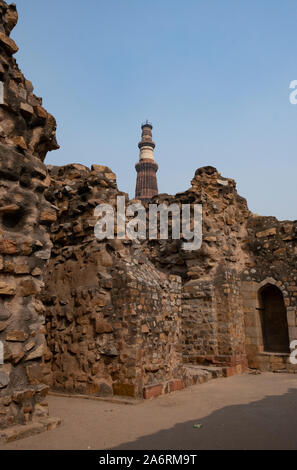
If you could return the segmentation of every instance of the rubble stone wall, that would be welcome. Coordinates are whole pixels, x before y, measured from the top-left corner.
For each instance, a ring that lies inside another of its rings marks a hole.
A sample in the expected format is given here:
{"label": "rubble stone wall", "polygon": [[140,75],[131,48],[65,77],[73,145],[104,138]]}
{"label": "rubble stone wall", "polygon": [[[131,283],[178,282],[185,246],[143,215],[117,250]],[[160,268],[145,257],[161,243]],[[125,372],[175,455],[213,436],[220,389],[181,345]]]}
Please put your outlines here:
{"label": "rubble stone wall", "polygon": [[96,240],[94,233],[95,218],[94,209],[100,203],[116,204],[116,197],[123,194],[117,190],[114,174],[107,168],[94,165],[91,170],[81,165],[69,165],[61,168],[49,168],[52,181],[51,187],[47,192],[47,199],[57,207],[57,220],[51,224],[51,235],[54,247],[45,279],[46,287],[42,296],[46,311],[47,342],[51,352],[47,360],[53,371],[50,384],[54,389],[78,393],[87,393],[102,396],[115,394],[135,396],[142,396],[144,386],[159,383],[166,383],[178,375],[178,371],[181,366],[180,341],[181,277],[167,275],[158,271],[143,254],[140,244],[129,240]]}
{"label": "rubble stone wall", "polygon": [[0,429],[16,424],[24,424],[35,418],[46,416],[48,412],[44,398],[48,389],[43,382],[47,372],[42,358],[46,351],[44,307],[37,297],[43,285],[43,269],[50,258],[51,244],[47,228],[49,215],[52,211],[51,205],[44,199],[44,193],[50,182],[43,161],[47,152],[58,147],[55,135],[56,123],[54,119],[42,106],[42,100],[33,94],[33,86],[22,74],[13,56],[19,49],[9,35],[18,20],[17,12],[14,4],[8,6],[4,1],[0,1],[0,79],[3,84],[3,102],[0,106],[0,341],[4,348],[4,364],[0,365]]}
{"label": "rubble stone wall", "polygon": [[289,338],[289,342],[297,340],[297,221],[279,221],[272,217],[262,217],[251,215],[247,223],[248,237],[246,244],[246,248],[251,255],[251,262],[242,274],[242,291],[245,314],[245,327],[246,348],[250,366],[264,370],[287,370],[291,372],[296,372],[296,365],[291,364],[289,360],[289,354],[267,354],[264,349],[261,317],[262,313],[259,295],[260,290],[267,285],[273,285],[280,289],[283,297],[287,313],[287,318]]}
{"label": "rubble stone wall", "polygon": [[235,180],[224,178],[214,167],[205,167],[197,170],[190,189],[175,196],[161,195],[154,198],[154,202],[173,204],[203,204],[203,235],[201,249],[194,251],[183,251],[180,241],[173,240],[147,243],[148,257],[160,268],[168,272],[181,275],[183,279],[182,328],[183,344],[183,356],[185,362],[203,363],[207,362],[219,364],[246,367],[244,332],[244,316],[241,289],[241,271],[249,262],[249,254],[243,248],[247,235],[246,223],[250,214],[245,199],[237,195]]}
{"label": "rubble stone wall", "polygon": [[218,324],[214,286],[208,281],[190,280],[183,286],[182,317],[183,349],[183,356],[184,362],[188,363],[197,362],[197,358],[204,356],[209,357],[218,356],[219,352],[218,341]]}
{"label": "rubble stone wall", "polygon": [[116,394],[126,394],[128,384],[130,387],[132,396],[142,396],[144,388],[148,386],[161,384],[166,387],[172,379],[181,377],[182,364],[180,331],[181,319],[181,279],[177,276],[167,276],[157,271],[150,263],[138,264],[131,263],[123,269],[116,271],[115,286],[112,295],[113,302],[117,318],[117,333],[120,357],[119,369],[113,387]]}
{"label": "rubble stone wall", "polygon": [[102,396],[123,395],[152,397],[160,393],[179,389],[191,382],[182,363],[212,363],[230,367],[236,372],[242,372],[247,365],[265,370],[296,372],[297,368],[289,362],[289,353],[272,353],[265,350],[263,338],[263,314],[259,294],[265,286],[276,286],[281,293],[286,311],[289,342],[297,339],[297,222],[257,216],[249,211],[245,200],[238,195],[234,180],[222,177],[213,166],[197,169],[189,190],[174,196],[163,194],[153,197],[153,203],[184,204],[203,204],[203,239],[201,249],[194,251],[185,251],[182,246],[183,240],[97,240],[94,235],[96,220],[94,209],[101,203],[116,207],[117,196],[129,197],[117,189],[115,174],[108,167],[93,165],[90,169],[78,163],[61,167],[46,167],[43,162],[48,151],[57,149],[55,120],[42,106],[42,100],[34,95],[32,83],[23,76],[13,56],[19,50],[10,35],[18,19],[15,4],[9,5],[0,0],[0,91],[4,90],[3,101],[0,105],[0,353],[4,347],[4,365],[0,364],[0,429],[48,415],[45,397],[49,387],[56,390]]}

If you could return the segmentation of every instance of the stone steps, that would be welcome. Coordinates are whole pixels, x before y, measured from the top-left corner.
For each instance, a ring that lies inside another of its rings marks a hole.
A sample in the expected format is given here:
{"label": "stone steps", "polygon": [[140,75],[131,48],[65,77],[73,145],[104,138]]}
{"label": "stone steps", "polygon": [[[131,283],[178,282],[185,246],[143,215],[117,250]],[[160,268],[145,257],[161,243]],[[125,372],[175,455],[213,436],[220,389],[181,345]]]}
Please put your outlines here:
{"label": "stone steps", "polygon": [[0,431],[0,444],[4,444],[35,435],[40,433],[54,429],[61,424],[61,419],[52,417],[48,417],[46,418],[41,418],[35,421],[31,421],[25,425],[18,425],[12,426]]}
{"label": "stone steps", "polygon": [[207,382],[212,379],[222,377],[224,376],[224,372],[222,367],[213,366],[191,365],[185,365],[184,368],[185,373],[184,374],[184,382],[186,387],[203,383]]}

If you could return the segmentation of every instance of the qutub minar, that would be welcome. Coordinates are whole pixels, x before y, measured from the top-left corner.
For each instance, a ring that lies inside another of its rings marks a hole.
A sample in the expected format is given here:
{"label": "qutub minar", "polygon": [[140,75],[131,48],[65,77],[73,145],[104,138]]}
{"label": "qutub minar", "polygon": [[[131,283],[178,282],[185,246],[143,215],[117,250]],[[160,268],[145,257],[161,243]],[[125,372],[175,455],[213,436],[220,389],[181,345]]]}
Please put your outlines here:
{"label": "qutub minar", "polygon": [[147,121],[141,126],[142,130],[142,135],[141,142],[139,142],[138,146],[140,150],[139,162],[135,166],[137,173],[137,177],[135,197],[143,202],[147,202],[154,196],[158,194],[158,187],[156,174],[158,170],[158,166],[154,159],[154,152],[155,144],[152,139],[152,130],[153,128],[152,124]]}

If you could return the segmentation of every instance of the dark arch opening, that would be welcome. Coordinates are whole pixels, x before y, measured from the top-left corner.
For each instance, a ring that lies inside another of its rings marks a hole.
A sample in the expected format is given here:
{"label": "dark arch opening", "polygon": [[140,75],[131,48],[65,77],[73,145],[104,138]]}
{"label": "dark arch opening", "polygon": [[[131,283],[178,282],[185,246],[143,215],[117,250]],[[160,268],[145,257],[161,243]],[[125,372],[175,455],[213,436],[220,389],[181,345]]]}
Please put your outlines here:
{"label": "dark arch opening", "polygon": [[278,287],[269,284],[259,291],[259,295],[263,338],[264,347],[264,351],[268,352],[283,353],[290,353],[289,344],[289,340],[287,316],[286,307],[285,307],[283,295],[281,291]]}

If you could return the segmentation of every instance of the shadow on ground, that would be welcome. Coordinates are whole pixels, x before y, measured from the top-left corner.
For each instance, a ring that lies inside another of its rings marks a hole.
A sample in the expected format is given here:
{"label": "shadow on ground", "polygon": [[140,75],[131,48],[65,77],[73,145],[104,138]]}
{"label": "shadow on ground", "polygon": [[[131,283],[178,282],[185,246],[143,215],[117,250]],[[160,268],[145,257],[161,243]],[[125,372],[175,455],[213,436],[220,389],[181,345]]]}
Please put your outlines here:
{"label": "shadow on ground", "polygon": [[[248,449],[276,449],[297,450],[297,434],[296,430],[297,416],[297,389],[290,389],[285,395],[268,396],[261,400],[245,404],[228,406],[218,410],[203,418],[178,424],[170,429],[160,431],[154,434],[142,437],[132,442],[126,443],[114,448],[113,450],[146,450],[153,449],[184,450],[191,449],[195,450]],[[200,429],[194,428],[194,424],[203,424]]]}

